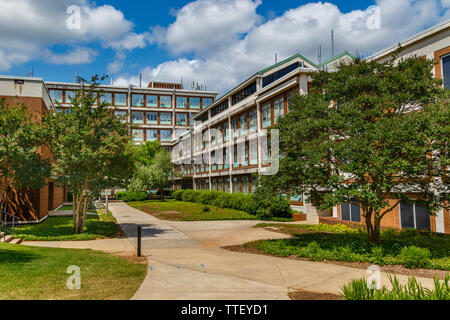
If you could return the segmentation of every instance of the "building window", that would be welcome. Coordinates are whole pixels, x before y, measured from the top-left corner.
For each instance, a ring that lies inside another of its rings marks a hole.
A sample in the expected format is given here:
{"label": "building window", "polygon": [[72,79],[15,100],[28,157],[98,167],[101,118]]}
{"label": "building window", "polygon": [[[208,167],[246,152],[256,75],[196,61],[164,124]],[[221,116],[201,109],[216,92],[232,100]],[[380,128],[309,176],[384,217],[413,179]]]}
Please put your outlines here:
{"label": "building window", "polygon": [[[354,204],[350,204],[350,203],[345,202],[341,204],[341,220],[348,221],[357,222],[361,222],[361,220],[360,207]],[[357,202],[357,200],[353,199],[352,202]]]}
{"label": "building window", "polygon": [[192,97],[190,97],[189,100],[190,100],[189,105],[190,109],[200,109],[200,98]]}
{"label": "building window", "polygon": [[186,109],[187,107],[187,97],[177,97],[176,100],[177,104],[177,108]]}
{"label": "building window", "polygon": [[228,177],[226,180],[225,178],[224,186],[225,192],[228,193],[230,192],[230,180]]}
{"label": "building window", "polygon": [[257,177],[251,177],[250,181],[251,187],[251,193],[255,193],[258,186],[258,181]]}
{"label": "building window", "polygon": [[271,103],[267,103],[262,106],[262,124],[263,128],[266,128],[271,126]]}
{"label": "building window", "polygon": [[251,110],[249,114],[250,126],[250,132],[256,132],[257,130],[257,111],[255,110]]}
{"label": "building window", "polygon": [[226,148],[223,149],[224,165],[224,169],[229,169],[230,167],[230,163],[228,149]]}
{"label": "building window", "polygon": [[148,142],[149,141],[157,141],[158,139],[158,131],[154,129],[147,129],[146,133],[147,137],[146,136]]}
{"label": "building window", "polygon": [[235,143],[233,147],[234,148],[233,151],[233,165],[234,167],[238,167],[239,165],[239,158],[238,147]]}
{"label": "building window", "polygon": [[233,193],[239,193],[240,191],[240,183],[238,178],[233,178]]}
{"label": "building window", "polygon": [[161,141],[171,141],[172,131],[173,130],[162,130],[160,131]]}
{"label": "building window", "polygon": [[245,142],[240,144],[240,151],[241,161],[241,165],[245,167],[248,166],[248,142]]}
{"label": "building window", "polygon": [[168,113],[160,113],[160,124],[163,125],[171,125],[172,123],[172,114]]}
{"label": "building window", "polygon": [[63,103],[63,91],[61,90],[50,90],[49,92],[52,100],[57,103]]}
{"label": "building window", "polygon": [[139,124],[143,124],[144,122],[144,113],[142,112],[133,112],[132,115],[132,123]]}
{"label": "building window", "polygon": [[144,105],[144,95],[138,94],[133,94],[132,97],[132,106],[139,107],[143,107]]}
{"label": "building window", "polygon": [[160,96],[160,107],[163,108],[171,108],[172,106],[172,97],[170,96]]}
{"label": "building window", "polygon": [[247,114],[245,113],[241,115],[240,120],[240,130],[241,135],[243,135],[247,134]]}
{"label": "building window", "polygon": [[224,123],[224,140],[225,142],[229,140],[229,125],[228,121]]}
{"label": "building window", "polygon": [[258,163],[258,146],[257,139],[254,139],[249,142],[250,144],[250,165],[257,165]]}
{"label": "building window", "polygon": [[132,130],[133,136],[133,138],[135,142],[144,142],[144,130],[142,129],[134,129]]}
{"label": "building window", "polygon": [[212,104],[213,103],[213,99],[211,98],[203,98],[202,101],[203,108],[205,108]]}
{"label": "building window", "polygon": [[245,177],[242,177],[242,192],[245,194],[249,193],[249,178],[247,176],[243,176]]}
{"label": "building window", "polygon": [[100,103],[102,104],[106,104],[107,106],[111,106],[112,104],[112,93],[100,93]]}
{"label": "building window", "polygon": [[442,58],[442,73],[444,84],[444,88],[450,89],[450,55],[448,55]]}
{"label": "building window", "polygon": [[274,123],[277,123],[278,119],[283,115],[284,115],[284,98],[282,97],[274,100]]}
{"label": "building window", "polygon": [[429,211],[423,206],[417,203],[411,204],[404,202],[400,202],[400,218],[401,228],[404,229],[410,228],[431,231],[430,215]]}
{"label": "building window", "polygon": [[287,110],[289,113],[290,109],[290,106],[293,98],[297,93],[297,89],[294,89],[290,91],[287,95]]}
{"label": "building window", "polygon": [[126,116],[127,118],[127,112],[125,111],[115,111],[114,113],[117,118],[121,120],[122,123],[126,123],[127,121]]}
{"label": "building window", "polygon": [[115,105],[118,106],[127,106],[127,94],[117,93],[116,92],[114,96],[115,100]]}
{"label": "building window", "polygon": [[67,104],[71,104],[73,99],[76,97],[76,92],[68,90],[66,90],[65,93],[65,103]]}
{"label": "building window", "polygon": [[213,151],[211,153],[211,161],[212,169],[214,172],[217,168],[216,167],[216,153],[217,152]]}
{"label": "building window", "polygon": [[187,114],[183,113],[177,113],[176,116],[176,125],[180,125],[184,126],[187,125]]}
{"label": "building window", "polygon": [[240,119],[236,118],[232,120],[232,124],[233,136],[235,138],[239,136],[239,120]]}
{"label": "building window", "polygon": [[190,126],[194,126],[194,118],[195,114],[191,113],[190,112],[189,120],[189,124]]}
{"label": "building window", "polygon": [[158,107],[158,97],[155,95],[147,95],[146,98],[146,103],[147,107]]}
{"label": "building window", "polygon": [[256,92],[256,81],[255,81],[237,93],[232,96],[232,103],[233,105],[243,100],[249,96]]}
{"label": "building window", "polygon": [[158,116],[157,112],[147,112],[146,115],[146,123],[149,124],[158,124]]}
{"label": "building window", "polygon": [[210,132],[211,138],[211,144],[214,145],[216,144],[217,129],[215,128],[211,128]]}

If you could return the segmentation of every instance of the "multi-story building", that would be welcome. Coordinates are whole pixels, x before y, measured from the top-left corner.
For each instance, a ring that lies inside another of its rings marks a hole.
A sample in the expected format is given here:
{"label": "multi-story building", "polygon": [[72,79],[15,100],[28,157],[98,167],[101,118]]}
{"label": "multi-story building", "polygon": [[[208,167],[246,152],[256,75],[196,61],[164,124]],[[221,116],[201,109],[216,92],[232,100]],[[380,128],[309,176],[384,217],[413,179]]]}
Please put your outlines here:
{"label": "multi-story building", "polygon": [[[207,108],[198,113],[194,118],[194,128],[173,141],[172,159],[175,173],[174,189],[189,188],[200,190],[215,190],[227,192],[252,193],[257,186],[257,176],[266,173],[272,166],[270,162],[270,156],[272,145],[264,133],[276,123],[279,118],[289,112],[289,104],[291,97],[297,94],[307,94],[310,88],[311,80],[310,74],[320,69],[335,70],[339,63],[345,63],[353,60],[353,56],[347,51],[319,65],[314,63],[300,54],[295,55],[270,67],[258,72],[228,92]],[[291,203],[300,210],[317,214],[313,206],[306,207],[302,195],[290,195]]]}
{"label": "multi-story building", "polygon": [[[183,85],[179,84],[151,82],[147,87],[139,87],[133,86],[125,87],[110,85],[98,85],[99,94],[96,103],[106,103],[115,110],[116,115],[132,125],[132,132],[136,145],[149,141],[159,141],[165,149],[171,150],[172,139],[182,134],[192,126],[195,115],[202,111],[214,102],[217,92],[201,90],[189,90],[183,89]],[[70,112],[71,99],[83,84],[75,83],[46,82],[51,98],[57,106],[57,112]]]}
{"label": "multi-story building", "polygon": [[[32,121],[41,122],[42,115],[56,110],[43,79],[39,78],[25,77],[0,76],[0,99],[4,99],[7,106],[14,106],[19,104],[23,104],[27,106],[29,112],[32,116]],[[54,210],[63,204],[65,196],[65,190],[56,186],[52,179],[48,179],[44,187],[38,190],[20,190],[21,194],[17,195],[24,198],[26,197],[30,200],[31,205],[18,208],[8,208],[9,213],[16,215],[27,221],[41,221],[47,217],[49,210]],[[52,155],[47,146],[42,146],[36,151],[45,159],[51,159]]]}
{"label": "multi-story building", "polygon": [[[397,59],[397,60],[414,56],[434,60],[436,64],[433,72],[436,78],[443,80],[443,87],[449,89],[450,87],[450,19],[424,31],[400,43],[402,50]],[[432,216],[425,207],[417,203],[413,204],[402,202],[385,216],[382,221],[382,227],[399,228],[414,228],[427,230],[442,233],[450,233],[450,213],[448,209],[442,208]],[[333,208],[333,217],[340,220],[360,223],[363,219],[361,210],[358,206],[351,204],[345,203]],[[366,59],[369,61],[375,61],[382,62],[392,58],[393,54],[398,49],[399,43],[372,55]],[[391,207],[396,203],[397,199],[389,199]]]}
{"label": "multi-story building", "polygon": [[[259,139],[264,130],[274,125],[278,118],[289,112],[289,101],[293,94],[307,94],[310,86],[310,74],[321,68],[332,71],[342,62],[346,63],[353,58],[347,51],[318,66],[299,54],[272,66],[257,73],[221,97],[214,103],[195,117],[194,129],[174,140],[172,153],[175,176],[173,189],[188,188],[200,190],[213,190],[248,193],[255,190],[257,183],[257,177],[272,165],[267,162],[271,144]],[[416,56],[436,60],[434,72],[436,77],[443,80],[443,86],[448,89],[450,85],[450,21],[446,21],[400,43],[403,49],[398,59]],[[415,228],[450,234],[450,214],[448,209],[442,209],[433,215],[423,206],[402,202],[396,208],[387,214],[382,221],[382,227],[399,228]],[[316,218],[325,222],[332,220],[345,221],[351,223],[359,223],[363,221],[361,208],[353,204],[343,203],[329,210],[321,211],[305,202],[302,195],[290,195],[291,204],[298,210],[305,212],[310,220]],[[370,61],[384,61],[392,57],[398,46],[398,44],[366,58]],[[394,204],[397,199],[390,199]]]}

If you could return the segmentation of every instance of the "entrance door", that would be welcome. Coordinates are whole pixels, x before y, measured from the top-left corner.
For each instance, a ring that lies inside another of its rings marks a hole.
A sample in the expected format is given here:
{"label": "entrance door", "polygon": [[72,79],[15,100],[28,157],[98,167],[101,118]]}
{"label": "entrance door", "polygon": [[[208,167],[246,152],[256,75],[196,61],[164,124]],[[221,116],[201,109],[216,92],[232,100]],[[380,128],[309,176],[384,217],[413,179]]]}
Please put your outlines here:
{"label": "entrance door", "polygon": [[48,186],[48,210],[54,210],[53,204],[54,188],[54,183],[52,182],[50,182]]}

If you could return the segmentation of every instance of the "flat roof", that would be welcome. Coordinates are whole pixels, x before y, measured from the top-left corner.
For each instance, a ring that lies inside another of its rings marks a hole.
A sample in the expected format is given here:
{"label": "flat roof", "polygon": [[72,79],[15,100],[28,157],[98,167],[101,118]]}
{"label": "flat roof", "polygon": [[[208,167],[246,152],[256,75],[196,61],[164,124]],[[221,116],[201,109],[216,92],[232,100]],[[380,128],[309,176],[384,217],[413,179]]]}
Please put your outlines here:
{"label": "flat roof", "polygon": [[399,44],[404,47],[411,45],[416,42],[433,35],[449,28],[450,28],[450,19],[447,20],[421,32],[413,36],[394,45],[380,51],[364,59],[369,61],[376,60],[392,53],[398,48]]}

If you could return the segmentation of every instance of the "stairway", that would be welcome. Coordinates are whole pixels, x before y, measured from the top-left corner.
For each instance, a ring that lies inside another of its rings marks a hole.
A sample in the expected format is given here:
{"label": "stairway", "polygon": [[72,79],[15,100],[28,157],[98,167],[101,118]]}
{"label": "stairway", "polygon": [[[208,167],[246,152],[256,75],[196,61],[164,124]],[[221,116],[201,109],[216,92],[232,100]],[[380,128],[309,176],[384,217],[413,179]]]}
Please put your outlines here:
{"label": "stairway", "polygon": [[15,238],[11,235],[5,235],[4,231],[3,233],[2,231],[0,234],[0,242],[3,242],[13,244],[20,244],[22,243],[22,239],[18,238],[19,239],[13,239]]}

